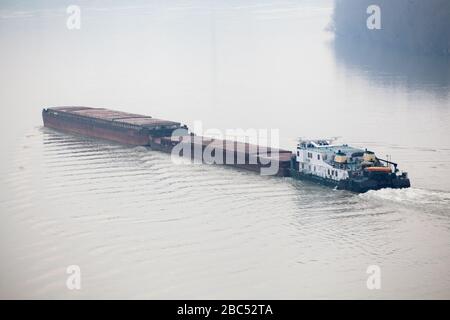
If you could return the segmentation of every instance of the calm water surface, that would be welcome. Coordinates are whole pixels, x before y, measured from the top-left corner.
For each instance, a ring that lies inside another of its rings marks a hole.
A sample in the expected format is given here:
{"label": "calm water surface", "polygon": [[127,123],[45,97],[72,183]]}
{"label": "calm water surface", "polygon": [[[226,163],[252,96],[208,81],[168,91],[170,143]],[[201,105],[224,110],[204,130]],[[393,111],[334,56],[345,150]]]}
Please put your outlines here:
{"label": "calm water surface", "polygon": [[[66,30],[66,9],[56,2],[38,1],[31,5],[25,2],[6,2],[0,5],[0,104],[1,156],[0,219],[0,298],[446,298],[450,298],[450,66],[449,59],[408,55],[334,41],[326,30],[333,9],[330,1],[228,1],[79,2],[82,10],[82,29],[77,31]],[[382,190],[359,195],[286,178],[262,177],[252,173],[217,166],[174,164],[168,155],[140,147],[132,147],[60,133],[42,127],[41,107],[70,104],[107,107],[181,121],[191,126],[195,120],[202,120],[204,128],[278,128],[282,148],[294,148],[296,137],[340,136],[350,144],[375,150],[382,158],[387,154],[411,175],[413,188],[405,190]],[[68,265],[79,265],[82,273],[82,290],[70,291],[65,286]],[[367,266],[379,265],[382,273],[382,290],[367,290]]]}

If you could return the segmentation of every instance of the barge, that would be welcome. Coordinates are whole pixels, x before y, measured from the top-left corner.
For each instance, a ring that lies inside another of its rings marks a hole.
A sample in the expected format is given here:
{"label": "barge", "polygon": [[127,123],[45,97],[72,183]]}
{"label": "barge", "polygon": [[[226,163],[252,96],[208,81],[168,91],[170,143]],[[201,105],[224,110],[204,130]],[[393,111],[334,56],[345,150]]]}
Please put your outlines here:
{"label": "barge", "polygon": [[104,139],[130,145],[138,145],[145,146],[149,144],[152,137],[170,136],[177,129],[188,128],[176,122],[158,119],[152,117],[101,108],[79,107],[53,107],[43,109],[42,114],[44,126],[63,131],[91,137]]}
{"label": "barge", "polygon": [[227,165],[264,174],[310,180],[340,189],[356,192],[363,192],[385,188],[410,188],[410,181],[406,172],[401,172],[396,163],[378,158],[373,152],[352,147],[345,144],[335,144],[333,140],[300,140],[295,154],[285,149],[272,148],[234,141],[201,137],[189,132],[188,127],[178,122],[159,119],[153,117],[101,108],[71,107],[58,107],[44,108],[42,112],[44,126],[58,130],[132,145],[147,146],[155,150],[169,153],[173,156],[180,156],[207,163]]}
{"label": "barge", "polygon": [[[289,176],[292,152],[285,150],[254,145],[247,143],[203,137],[189,133],[188,127],[178,122],[164,120],[142,115],[100,108],[66,106],[45,108],[42,111],[44,126],[58,130],[90,137],[104,139],[130,145],[147,146],[155,150],[171,153],[176,146],[180,150],[179,155],[204,162],[222,164],[256,172],[263,174],[267,170],[271,175],[282,176]],[[205,153],[212,153],[214,159],[205,159]],[[269,169],[275,167],[275,171]]]}

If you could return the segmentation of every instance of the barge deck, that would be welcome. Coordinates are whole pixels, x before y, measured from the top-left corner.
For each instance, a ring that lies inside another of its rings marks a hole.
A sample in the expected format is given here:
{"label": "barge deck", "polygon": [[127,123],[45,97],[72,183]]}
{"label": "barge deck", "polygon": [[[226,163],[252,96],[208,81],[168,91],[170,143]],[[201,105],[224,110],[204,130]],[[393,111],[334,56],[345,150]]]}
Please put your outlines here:
{"label": "barge deck", "polygon": [[235,141],[214,139],[194,135],[188,131],[188,127],[178,122],[159,119],[148,116],[100,108],[65,106],[67,107],[58,107],[44,108],[42,114],[44,126],[62,131],[91,137],[104,139],[130,145],[147,146],[155,150],[171,153],[175,147],[180,149],[179,155],[201,160],[203,162],[210,163],[202,156],[208,152],[217,160],[219,158],[224,160],[221,164],[261,173],[269,168],[276,168],[276,172],[270,173],[279,176],[290,176],[290,166],[293,155],[291,151],[254,145]]}

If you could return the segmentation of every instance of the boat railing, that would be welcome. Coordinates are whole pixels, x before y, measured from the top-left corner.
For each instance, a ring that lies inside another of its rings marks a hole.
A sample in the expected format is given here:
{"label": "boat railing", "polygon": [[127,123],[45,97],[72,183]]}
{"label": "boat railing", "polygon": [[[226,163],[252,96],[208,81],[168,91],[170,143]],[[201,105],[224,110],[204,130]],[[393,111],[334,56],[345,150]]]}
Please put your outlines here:
{"label": "boat railing", "polygon": [[381,161],[379,162],[385,163],[390,166],[393,166],[395,173],[397,170],[397,168],[398,164],[394,162],[384,159],[378,158],[377,156],[376,160]]}

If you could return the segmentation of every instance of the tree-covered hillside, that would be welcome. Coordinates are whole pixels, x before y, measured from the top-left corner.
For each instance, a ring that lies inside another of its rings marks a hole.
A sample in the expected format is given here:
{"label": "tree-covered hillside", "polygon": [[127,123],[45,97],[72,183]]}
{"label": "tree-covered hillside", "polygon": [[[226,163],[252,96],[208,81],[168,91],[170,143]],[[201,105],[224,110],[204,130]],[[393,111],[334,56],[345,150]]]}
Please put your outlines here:
{"label": "tree-covered hillside", "polygon": [[[396,47],[422,53],[450,55],[450,0],[335,0],[333,26],[337,37],[346,38],[356,42],[362,41],[389,47]],[[367,19],[372,15],[367,13],[367,8],[371,5],[377,5],[381,10],[381,29],[370,30],[367,26]]]}

